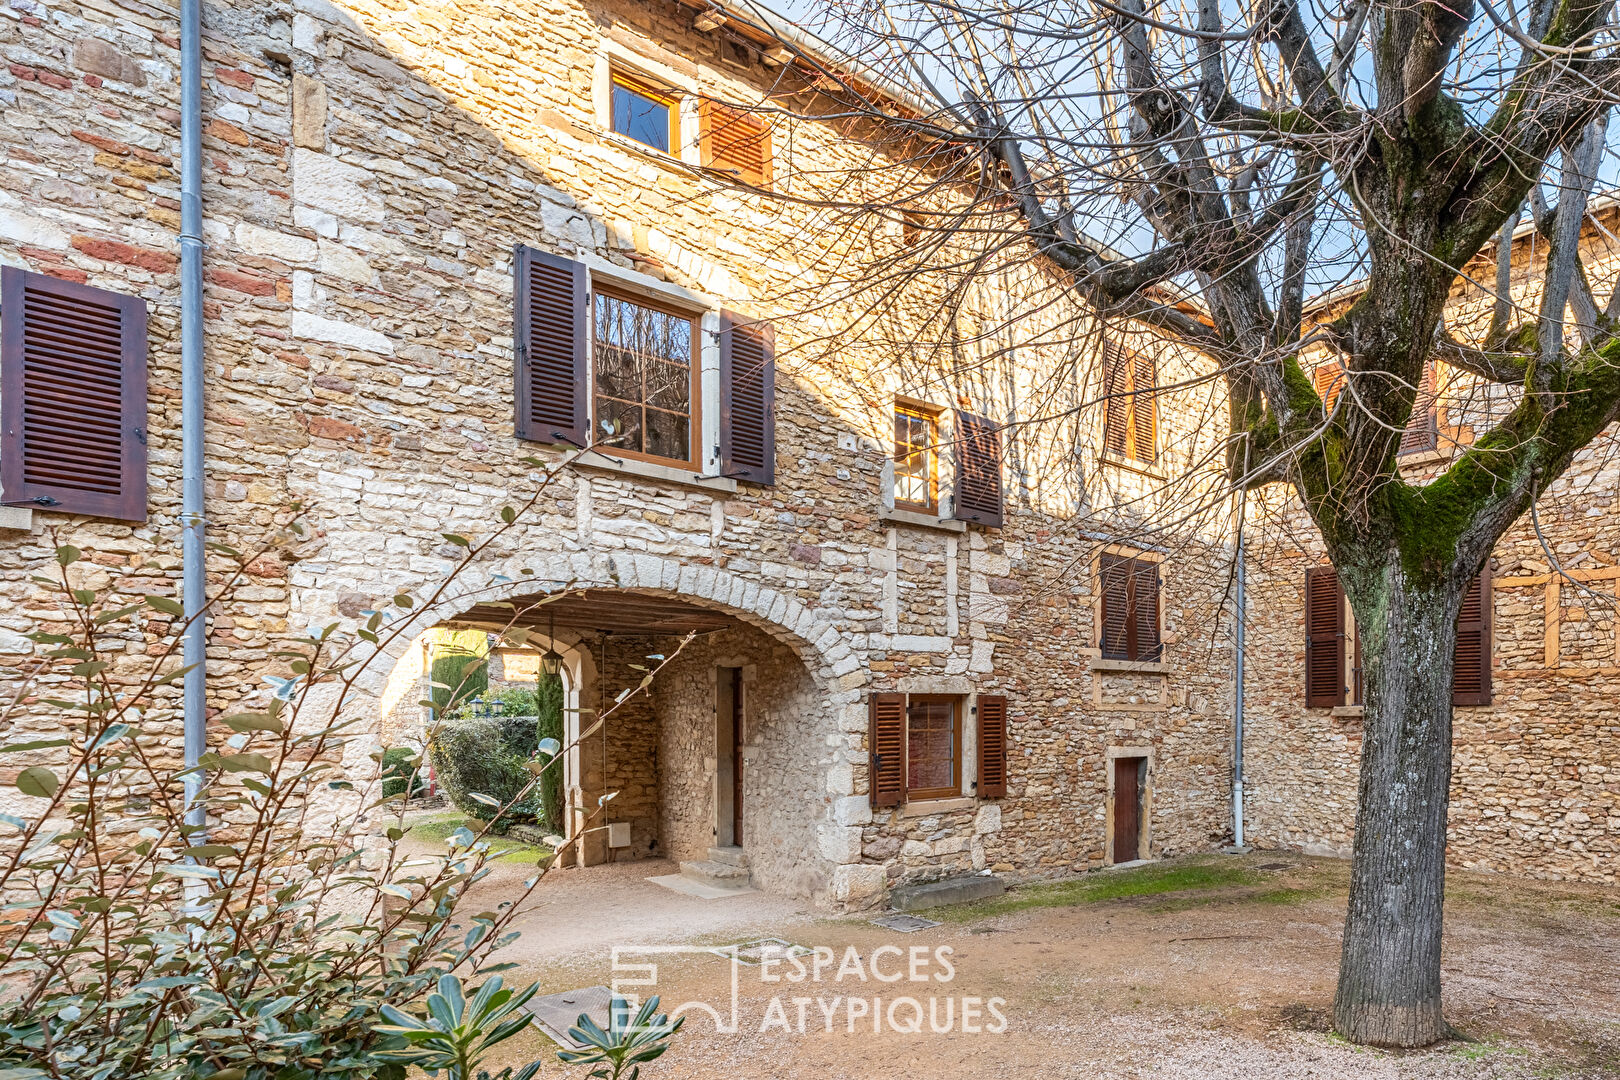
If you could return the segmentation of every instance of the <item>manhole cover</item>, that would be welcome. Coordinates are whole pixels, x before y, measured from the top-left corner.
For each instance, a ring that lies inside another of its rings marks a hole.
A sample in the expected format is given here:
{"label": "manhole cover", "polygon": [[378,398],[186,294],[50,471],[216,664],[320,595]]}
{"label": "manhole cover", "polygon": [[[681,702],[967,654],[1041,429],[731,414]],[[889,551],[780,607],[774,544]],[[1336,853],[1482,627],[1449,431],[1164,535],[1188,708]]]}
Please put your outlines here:
{"label": "manhole cover", "polygon": [[1272,871],[1290,869],[1293,864],[1283,863],[1269,863],[1260,865],[1256,869],[1263,871]]}
{"label": "manhole cover", "polygon": [[871,922],[876,925],[901,932],[909,933],[940,926],[940,922],[908,914],[893,914],[872,919]]}
{"label": "manhole cover", "polygon": [[714,954],[754,966],[758,966],[767,961],[779,960],[791,956],[808,955],[813,951],[804,946],[793,944],[781,939],[768,938],[719,947],[711,950]]}
{"label": "manhole cover", "polygon": [[604,1029],[608,1028],[612,992],[608,986],[595,986],[531,999],[525,1006],[534,1016],[536,1024],[554,1041],[563,1047],[582,1048],[587,1044],[576,1042],[568,1036],[568,1030],[577,1024],[579,1015],[585,1014]]}

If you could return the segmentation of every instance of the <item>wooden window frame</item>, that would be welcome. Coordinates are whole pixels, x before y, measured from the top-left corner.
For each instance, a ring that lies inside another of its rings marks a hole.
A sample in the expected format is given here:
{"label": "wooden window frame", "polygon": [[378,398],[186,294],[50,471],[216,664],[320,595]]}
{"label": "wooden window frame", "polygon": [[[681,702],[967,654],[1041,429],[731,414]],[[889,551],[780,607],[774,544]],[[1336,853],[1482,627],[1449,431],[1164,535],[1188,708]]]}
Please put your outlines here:
{"label": "wooden window frame", "polygon": [[[596,301],[599,294],[688,321],[692,324],[691,342],[688,458],[676,459],[628,449],[617,445],[603,445],[599,451],[608,455],[657,464],[697,469],[702,456],[702,389],[701,364],[702,313],[633,290],[593,281],[588,296],[588,326],[590,338],[589,370],[590,418],[593,445],[601,434],[597,427],[600,417],[597,406],[600,395],[598,385],[596,322]],[[643,400],[642,409],[648,408]]]}
{"label": "wooden window frame", "polygon": [[[962,744],[963,718],[965,699],[961,694],[906,694],[905,731],[903,754],[903,802],[919,802],[960,797],[962,793],[963,748]],[[951,786],[916,790],[910,786],[910,711],[914,704],[946,703],[952,707],[952,725]]]}
{"label": "wooden window frame", "polygon": [[1345,367],[1338,360],[1329,360],[1317,366],[1313,373],[1313,381],[1316,391],[1323,402],[1326,413],[1331,414],[1344,387],[1347,375]]}
{"label": "wooden window frame", "polygon": [[[679,158],[681,151],[681,138],[680,99],[678,95],[659,89],[647,78],[625,70],[616,64],[611,64],[609,68],[608,89],[608,128],[617,136],[631,141],[651,152]],[[616,126],[612,97],[615,87],[620,87],[666,107],[669,117],[669,147],[666,151],[644,142],[625,132],[620,132]]]}
{"label": "wooden window frame", "polygon": [[925,514],[936,514],[939,508],[940,440],[940,421],[943,410],[909,398],[896,397],[890,411],[891,427],[902,415],[924,421],[932,438],[932,442],[921,450],[927,455],[927,486],[928,500],[921,503],[900,498],[898,494],[898,467],[901,463],[899,441],[895,439],[891,454],[891,462],[895,466],[896,492],[894,499],[894,508]]}
{"label": "wooden window frame", "polygon": [[[1100,658],[1131,663],[1161,663],[1164,655],[1164,592],[1163,559],[1150,553],[1132,553],[1116,550],[1105,550],[1099,554],[1094,564],[1094,587],[1097,600],[1094,615],[1096,645]],[[1157,580],[1156,644],[1149,655],[1143,655],[1137,638],[1138,624],[1135,589],[1138,571],[1128,571],[1125,618],[1126,636],[1126,655],[1113,655],[1108,651],[1106,635],[1107,597],[1104,574],[1106,568],[1122,563],[1137,564],[1151,567]],[[1108,559],[1116,560],[1113,564],[1106,563]]]}

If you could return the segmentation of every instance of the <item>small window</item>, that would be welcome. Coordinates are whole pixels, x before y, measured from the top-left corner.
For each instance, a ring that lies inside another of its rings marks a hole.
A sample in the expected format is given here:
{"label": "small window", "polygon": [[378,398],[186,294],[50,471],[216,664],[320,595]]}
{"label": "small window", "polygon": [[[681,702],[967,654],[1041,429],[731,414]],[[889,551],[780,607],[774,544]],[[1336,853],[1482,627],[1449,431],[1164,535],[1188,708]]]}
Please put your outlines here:
{"label": "small window", "polygon": [[670,153],[673,146],[677,145],[678,102],[674,97],[632,77],[616,72],[611,75],[611,121],[613,131],[665,153]]}
{"label": "small window", "polygon": [[928,408],[904,403],[896,403],[893,416],[894,428],[894,501],[897,508],[927,513],[936,512],[938,504],[938,413]]}
{"label": "small window", "polygon": [[1158,563],[1146,559],[1125,557],[1104,553],[1099,560],[1099,586],[1101,597],[1101,629],[1099,646],[1102,658],[1152,662],[1162,659],[1160,623],[1160,580]]}
{"label": "small window", "polygon": [[907,702],[906,717],[906,790],[909,798],[919,800],[954,797],[961,793],[960,771],[961,711],[959,698],[939,695],[910,695]]}
{"label": "small window", "polygon": [[644,300],[598,290],[594,297],[593,351],[595,432],[599,442],[627,455],[690,464],[696,459],[694,443],[698,425],[694,407],[697,334],[696,321],[691,315],[656,307]]}

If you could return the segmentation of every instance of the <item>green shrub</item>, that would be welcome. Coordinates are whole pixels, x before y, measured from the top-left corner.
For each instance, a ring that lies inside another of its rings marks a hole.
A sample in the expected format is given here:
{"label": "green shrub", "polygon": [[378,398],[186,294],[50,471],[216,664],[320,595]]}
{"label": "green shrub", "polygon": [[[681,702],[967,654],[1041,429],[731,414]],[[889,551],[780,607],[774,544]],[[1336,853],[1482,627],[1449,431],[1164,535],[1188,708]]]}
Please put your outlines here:
{"label": "green shrub", "polygon": [[431,669],[432,697],[437,715],[442,718],[473,698],[482,696],[488,690],[487,637],[482,631],[455,631],[448,635],[449,640],[433,646]]}
{"label": "green shrub", "polygon": [[422,766],[417,751],[409,747],[395,747],[384,752],[380,762],[383,774],[381,793],[384,798],[406,792],[408,784],[411,798],[420,794],[427,786]]}
{"label": "green shrub", "polygon": [[[437,778],[447,797],[458,809],[481,820],[490,820],[498,809],[520,793],[534,779],[527,764],[537,745],[533,716],[464,716],[442,722],[430,738],[429,752]],[[538,818],[540,795],[534,790],[502,817],[507,822]],[[498,801],[496,807],[472,797],[476,793]]]}
{"label": "green shrub", "polygon": [[[564,745],[564,687],[560,677],[543,677],[537,682],[536,695],[535,727],[537,744],[546,739],[554,739],[559,746]],[[539,802],[542,813],[540,817],[546,827],[557,833],[563,832],[563,769],[559,763],[545,770],[541,777]],[[543,755],[541,761],[550,760]]]}

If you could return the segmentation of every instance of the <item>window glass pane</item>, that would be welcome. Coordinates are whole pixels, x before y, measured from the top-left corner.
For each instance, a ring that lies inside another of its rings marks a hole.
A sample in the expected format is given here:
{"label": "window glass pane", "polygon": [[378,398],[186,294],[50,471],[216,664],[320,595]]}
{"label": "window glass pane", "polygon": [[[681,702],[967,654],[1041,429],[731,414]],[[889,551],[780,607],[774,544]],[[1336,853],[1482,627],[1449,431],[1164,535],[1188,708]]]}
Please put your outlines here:
{"label": "window glass pane", "polygon": [[689,419],[684,415],[648,408],[646,412],[646,441],[645,452],[655,456],[684,460],[689,458],[691,453]]}
{"label": "window glass pane", "polygon": [[692,461],[691,438],[693,320],[600,292],[594,297],[594,360],[595,412],[598,437],[605,441],[622,435],[613,445],[620,449],[685,462]]}
{"label": "window glass pane", "polygon": [[597,436],[600,441],[618,449],[644,453],[642,430],[642,409],[639,404],[598,396],[596,400]]}
{"label": "window glass pane", "polygon": [[615,80],[612,85],[612,126],[614,131],[666,153],[670,150],[670,135],[671,127],[670,106],[635,90]]}
{"label": "window glass pane", "polygon": [[906,409],[896,409],[894,416],[895,442],[894,456],[895,500],[899,503],[931,507],[934,502],[933,484],[935,471],[936,422],[932,416]]}
{"label": "window glass pane", "polygon": [[915,701],[908,705],[907,716],[908,729],[907,746],[908,770],[907,789],[915,791],[952,789],[954,784],[955,726],[955,703],[947,701]]}

